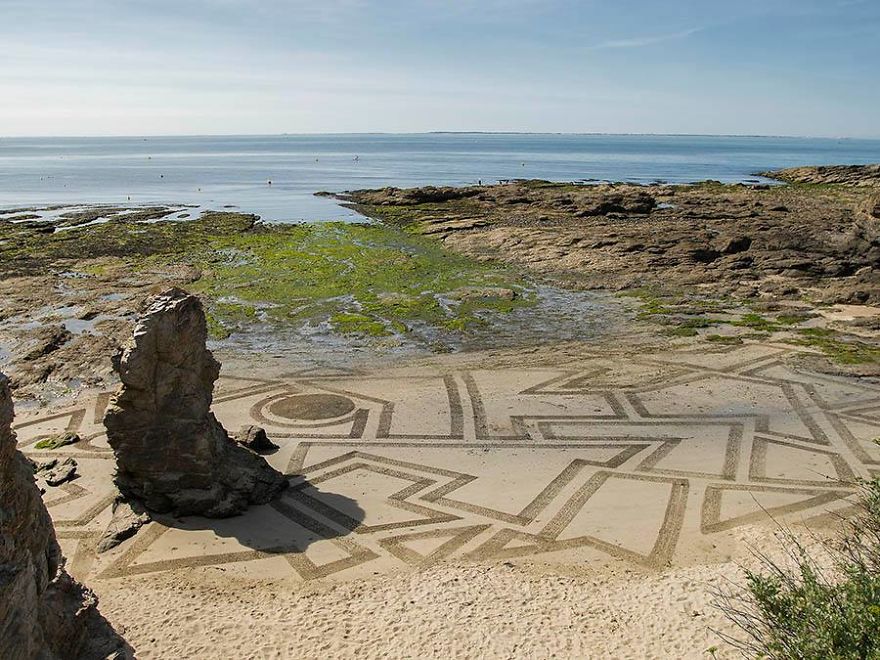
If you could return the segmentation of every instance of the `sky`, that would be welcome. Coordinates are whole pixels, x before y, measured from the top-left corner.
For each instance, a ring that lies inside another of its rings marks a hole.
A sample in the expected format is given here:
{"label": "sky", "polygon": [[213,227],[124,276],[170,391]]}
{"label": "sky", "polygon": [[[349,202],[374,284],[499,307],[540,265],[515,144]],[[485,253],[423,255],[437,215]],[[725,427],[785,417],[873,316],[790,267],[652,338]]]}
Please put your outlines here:
{"label": "sky", "polygon": [[180,0],[0,0],[0,136],[238,134],[458,131],[661,133],[880,137],[880,0]]}

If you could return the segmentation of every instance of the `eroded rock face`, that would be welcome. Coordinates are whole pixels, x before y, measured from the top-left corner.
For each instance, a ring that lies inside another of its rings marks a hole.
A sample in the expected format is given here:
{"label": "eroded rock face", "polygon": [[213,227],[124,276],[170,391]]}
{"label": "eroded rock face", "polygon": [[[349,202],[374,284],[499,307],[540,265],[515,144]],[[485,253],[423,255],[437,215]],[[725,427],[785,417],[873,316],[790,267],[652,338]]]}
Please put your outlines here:
{"label": "eroded rock face", "polygon": [[114,363],[123,384],[109,405],[104,421],[117,462],[116,484],[124,496],[142,502],[150,511],[213,517],[224,517],[240,513],[250,504],[266,504],[287,486],[286,477],[269,466],[264,459],[237,445],[210,411],[214,383],[219,375],[220,365],[205,347],[207,335],[205,315],[200,300],[179,289],[172,289],[155,298],[135,328],[134,334]]}
{"label": "eroded rock face", "polygon": [[129,649],[98,612],[96,596],[68,575],[63,566],[63,559],[50,518],[38,491],[31,466],[16,448],[16,438],[11,429],[13,409],[7,378],[0,373],[0,657],[7,659],[46,659],[128,657]]}

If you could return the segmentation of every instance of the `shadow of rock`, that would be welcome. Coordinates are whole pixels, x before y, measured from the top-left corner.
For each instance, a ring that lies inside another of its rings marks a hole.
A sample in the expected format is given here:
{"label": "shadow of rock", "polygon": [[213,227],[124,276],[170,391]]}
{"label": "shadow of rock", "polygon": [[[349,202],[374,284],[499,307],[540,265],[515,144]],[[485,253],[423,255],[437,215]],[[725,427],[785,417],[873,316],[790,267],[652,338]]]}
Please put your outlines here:
{"label": "shadow of rock", "polygon": [[[355,531],[365,518],[365,512],[355,500],[340,494],[322,491],[307,482],[301,482],[285,491],[279,498],[268,504],[250,507],[240,515],[224,518],[209,518],[198,516],[175,517],[168,515],[154,515],[153,520],[173,529],[189,532],[209,531],[219,538],[224,552],[236,551],[221,539],[232,539],[242,546],[260,553],[279,554],[303,552],[312,544],[324,540],[343,537]],[[211,554],[211,545],[217,541],[200,535],[193,537],[193,542],[205,546],[205,554]]]}

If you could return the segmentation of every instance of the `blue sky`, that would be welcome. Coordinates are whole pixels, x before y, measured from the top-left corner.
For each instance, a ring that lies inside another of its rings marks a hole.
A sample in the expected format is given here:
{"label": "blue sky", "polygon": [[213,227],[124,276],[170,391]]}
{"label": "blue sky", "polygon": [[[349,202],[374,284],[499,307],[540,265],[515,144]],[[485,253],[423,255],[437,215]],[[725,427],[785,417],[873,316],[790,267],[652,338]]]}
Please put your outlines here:
{"label": "blue sky", "polygon": [[0,135],[107,135],[316,132],[410,132],[438,130],[764,134],[880,137],[880,0],[325,0],[310,2],[303,0],[0,0]]}

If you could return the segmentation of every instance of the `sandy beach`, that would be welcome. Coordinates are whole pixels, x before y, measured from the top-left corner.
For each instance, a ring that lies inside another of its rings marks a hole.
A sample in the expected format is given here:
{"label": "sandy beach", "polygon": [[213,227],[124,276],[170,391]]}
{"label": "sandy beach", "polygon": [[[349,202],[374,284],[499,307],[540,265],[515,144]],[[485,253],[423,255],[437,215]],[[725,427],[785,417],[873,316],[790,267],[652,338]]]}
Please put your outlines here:
{"label": "sandy beach", "polygon": [[[880,386],[786,367],[791,348],[755,342],[742,347],[610,354],[608,347],[570,347],[564,366],[515,354],[438,358],[378,373],[227,361],[213,410],[229,430],[258,421],[281,448],[267,460],[290,477],[293,489],[276,502],[224,520],[159,517],[122,546],[98,556],[94,548],[109,520],[113,462],[100,421],[108,396],[82,394],[64,409],[22,415],[16,420],[21,449],[32,459],[75,457],[81,477],[45,495],[72,572],[99,594],[102,610],[143,657],[440,657],[709,657],[709,649],[726,658],[717,630],[732,632],[712,603],[712,591],[740,581],[753,551],[780,552],[779,524],[823,534],[833,529],[833,512],[847,511],[853,490],[840,482],[871,474],[880,457],[870,439],[880,434]],[[81,441],[59,450],[36,451],[37,439],[64,430],[77,432]]]}

